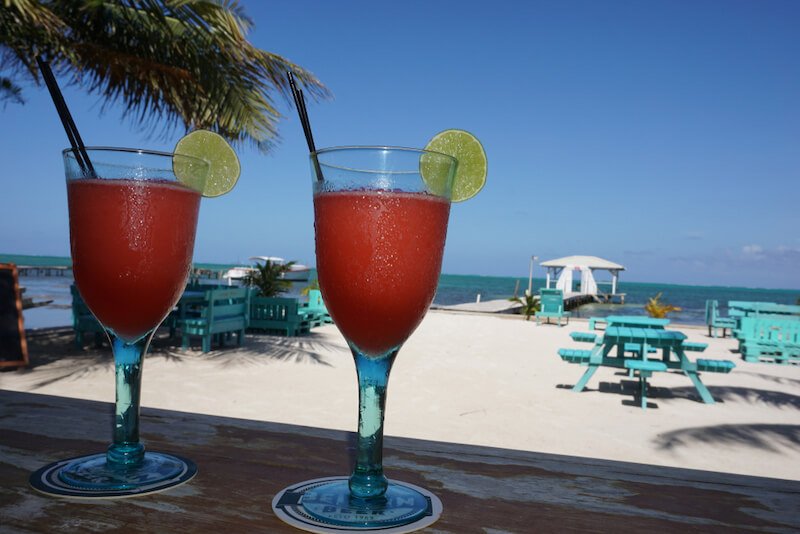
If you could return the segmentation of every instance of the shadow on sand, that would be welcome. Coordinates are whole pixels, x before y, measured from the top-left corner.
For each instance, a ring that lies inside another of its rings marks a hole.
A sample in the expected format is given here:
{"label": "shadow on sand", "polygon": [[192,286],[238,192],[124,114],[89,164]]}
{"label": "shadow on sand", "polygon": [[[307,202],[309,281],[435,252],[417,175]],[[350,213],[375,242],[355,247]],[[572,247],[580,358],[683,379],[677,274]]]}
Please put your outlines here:
{"label": "shadow on sand", "polygon": [[297,337],[287,337],[259,334],[246,336],[243,346],[237,347],[232,350],[226,349],[213,351],[203,356],[206,360],[218,362],[222,365],[255,365],[267,363],[282,362],[308,363],[332,366],[324,354],[332,351],[350,354],[349,348],[342,343],[332,343],[313,333]]}
{"label": "shadow on sand", "polygon": [[683,447],[689,448],[698,443],[712,445],[743,446],[774,452],[779,452],[779,446],[794,448],[800,447],[800,425],[766,424],[729,424],[711,426],[679,429],[661,434],[654,440],[654,444],[661,450],[672,450]]}
{"label": "shadow on sand", "polygon": [[[782,424],[728,424],[678,429],[660,434],[652,441],[659,449],[672,451],[681,448],[690,448],[694,445],[699,444],[722,446],[741,446],[764,451],[779,452],[781,448],[800,448],[800,425]],[[716,402],[745,403],[779,409],[800,409],[800,396],[778,391],[738,387],[712,386],[708,388]],[[703,402],[693,386],[665,388],[651,386],[648,389],[648,400],[682,398]],[[599,382],[598,392],[626,396],[638,397],[637,391],[638,385],[636,381],[624,379],[617,383],[607,382]],[[795,384],[797,380],[758,374],[759,377],[769,379],[780,384]],[[621,404],[630,405],[638,405],[624,398]],[[558,388],[565,389],[573,387],[561,383]],[[657,404],[648,403],[648,408],[658,408]]]}
{"label": "shadow on sand", "polygon": [[[299,337],[290,338],[266,335],[247,335],[241,348],[231,341],[222,347],[215,345],[215,350],[205,354],[197,350],[182,350],[180,337],[169,337],[167,329],[163,328],[158,331],[149,348],[147,359],[161,358],[174,363],[187,364],[199,360],[215,362],[224,366],[242,366],[263,365],[278,362],[308,363],[328,366],[332,365],[324,355],[333,352],[350,353],[345,343],[328,342],[323,336],[312,333]],[[74,334],[71,328],[56,328],[28,332],[27,337],[30,365],[11,372],[30,376],[31,386],[35,389],[62,381],[78,380],[102,370],[112,373],[114,365],[110,347],[107,341],[97,348],[92,341],[82,348],[76,347]]]}
{"label": "shadow on sand", "polygon": [[[709,391],[717,403],[744,403],[782,409],[800,409],[800,396],[785,392],[753,388],[726,386],[708,386]],[[694,386],[666,387],[654,386],[651,379],[648,386],[648,400],[656,401],[661,400],[684,399],[699,402],[703,402]],[[639,385],[636,379],[627,380],[623,378],[618,382],[599,382],[597,392],[625,396],[632,396],[638,398]],[[800,381],[765,375],[759,377],[771,379],[778,384],[789,385]],[[560,384],[556,388],[571,389],[572,385]],[[584,391],[593,391],[588,386]],[[623,400],[623,404],[627,404],[627,400]],[[625,376],[622,372],[617,374]]]}
{"label": "shadow on sand", "polygon": [[745,374],[767,381],[775,383],[775,384],[793,386],[800,386],[800,379],[791,378],[782,376],[777,376],[761,373],[750,371],[738,370],[735,371],[737,375]]}

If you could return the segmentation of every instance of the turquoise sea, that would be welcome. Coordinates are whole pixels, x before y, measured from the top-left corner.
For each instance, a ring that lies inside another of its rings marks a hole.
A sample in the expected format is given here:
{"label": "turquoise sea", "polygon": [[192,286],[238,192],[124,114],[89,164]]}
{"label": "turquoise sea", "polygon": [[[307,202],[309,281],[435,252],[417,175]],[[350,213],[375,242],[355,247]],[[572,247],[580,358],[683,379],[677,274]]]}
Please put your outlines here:
{"label": "turquoise sea", "polygon": [[[721,303],[724,313],[726,303],[730,300],[762,301],[795,304],[800,296],[800,290],[762,289],[735,287],[682,285],[658,283],[625,282],[623,272],[617,292],[626,293],[625,304],[589,304],[582,306],[573,312],[580,317],[603,316],[614,314],[644,315],[644,306],[648,299],[662,291],[661,301],[680,307],[681,311],[669,314],[673,324],[704,324],[705,300],[716,299]],[[527,289],[528,277],[507,277],[442,274],[434,303],[444,305],[474,302],[479,294],[482,301],[509,298],[514,294],[516,287],[520,295]],[[24,311],[26,328],[36,328],[69,325],[71,321],[70,308],[71,299],[69,289],[72,280],[72,276],[22,276],[20,282],[26,289],[26,295],[37,301],[52,300],[52,304]],[[27,256],[0,254],[0,263],[10,262],[20,265],[53,266],[72,265],[69,257]],[[196,267],[210,269],[224,269],[233,265],[197,263]],[[544,279],[534,278],[533,283],[534,292],[545,285]],[[293,291],[299,291],[300,287],[295,287]]]}
{"label": "turquoise sea", "polygon": [[[614,314],[631,315],[645,315],[644,306],[649,299],[662,292],[661,301],[681,308],[680,312],[674,312],[669,315],[672,322],[682,324],[705,324],[704,316],[706,300],[714,299],[719,301],[725,314],[728,300],[762,301],[789,304],[795,304],[800,297],[800,290],[758,289],[735,287],[682,285],[663,283],[647,283],[625,282],[623,272],[616,292],[625,294],[625,304],[586,304],[572,312],[579,317],[605,316]],[[519,280],[518,294],[523,294],[528,285],[528,277],[502,277],[459,275],[443,275],[440,280],[437,294],[433,302],[445,305],[466,302],[474,302],[480,293],[482,301],[505,298],[512,296]],[[545,286],[545,279],[533,278],[533,293]]]}

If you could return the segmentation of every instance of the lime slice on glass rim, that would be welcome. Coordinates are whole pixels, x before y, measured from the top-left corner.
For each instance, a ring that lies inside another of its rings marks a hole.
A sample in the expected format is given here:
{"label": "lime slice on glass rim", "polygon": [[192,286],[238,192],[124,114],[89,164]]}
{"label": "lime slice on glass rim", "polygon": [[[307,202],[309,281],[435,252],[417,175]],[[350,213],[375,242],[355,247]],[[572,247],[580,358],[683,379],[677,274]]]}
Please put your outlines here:
{"label": "lime slice on glass rim", "polygon": [[195,130],[179,140],[173,152],[179,155],[191,156],[206,161],[209,165],[208,172],[200,176],[189,161],[182,158],[174,158],[173,163],[173,170],[178,180],[188,186],[200,191],[204,197],[214,197],[222,195],[230,191],[238,180],[240,173],[240,165],[237,155],[225,139],[217,133],[206,130]]}
{"label": "lime slice on glass rim", "polygon": [[[485,185],[488,168],[488,163],[485,151],[479,140],[466,130],[450,129],[441,132],[432,138],[426,146],[425,150],[442,153],[454,157],[458,163],[452,187],[451,202],[460,202],[474,197]],[[420,171],[424,181],[433,192],[442,192],[446,190],[447,171],[442,172],[441,167],[433,164],[433,158],[427,159],[423,156],[421,160]]]}

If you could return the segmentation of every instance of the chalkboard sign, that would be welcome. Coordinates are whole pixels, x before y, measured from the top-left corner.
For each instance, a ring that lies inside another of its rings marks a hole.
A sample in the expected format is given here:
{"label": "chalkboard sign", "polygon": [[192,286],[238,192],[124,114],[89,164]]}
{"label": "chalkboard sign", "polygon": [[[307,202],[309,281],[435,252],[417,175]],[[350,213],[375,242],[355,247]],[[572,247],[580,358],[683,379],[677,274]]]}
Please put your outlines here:
{"label": "chalkboard sign", "polygon": [[0,367],[15,367],[27,365],[28,357],[22,310],[22,304],[17,269],[14,264],[6,264],[0,263]]}

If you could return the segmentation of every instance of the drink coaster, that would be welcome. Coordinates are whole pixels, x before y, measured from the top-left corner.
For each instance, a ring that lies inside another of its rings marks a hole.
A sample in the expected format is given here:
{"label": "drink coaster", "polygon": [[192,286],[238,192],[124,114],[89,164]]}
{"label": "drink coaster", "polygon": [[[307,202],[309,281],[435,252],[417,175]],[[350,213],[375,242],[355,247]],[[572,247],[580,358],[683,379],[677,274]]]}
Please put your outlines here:
{"label": "drink coaster", "polygon": [[136,482],[138,487],[126,489],[88,489],[74,486],[63,481],[58,475],[59,471],[65,466],[78,459],[93,459],[105,457],[105,452],[93,455],[77,457],[58,461],[47,465],[39,469],[30,476],[29,482],[33,489],[49,496],[85,499],[116,499],[133,497],[160,492],[178,486],[192,479],[197,474],[197,466],[192,461],[176,455],[159,453],[165,456],[170,456],[184,463],[184,469],[171,477],[150,482],[145,478]]}
{"label": "drink coaster", "polygon": [[[361,527],[341,526],[323,521],[308,514],[300,503],[305,492],[322,484],[337,481],[347,481],[349,477],[343,476],[316,479],[298,483],[283,490],[276,495],[272,502],[273,511],[284,522],[296,528],[313,533],[324,534],[349,532],[393,534],[403,534],[415,531],[429,526],[438,520],[442,512],[442,504],[439,498],[430,492],[424,489],[409,483],[392,480],[391,484],[415,490],[423,495],[429,502],[428,513],[419,519],[409,524],[382,527],[378,526]],[[342,508],[341,516],[343,519],[349,516],[355,519],[359,517],[356,511]],[[374,515],[368,518],[374,521]]]}

